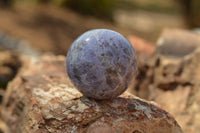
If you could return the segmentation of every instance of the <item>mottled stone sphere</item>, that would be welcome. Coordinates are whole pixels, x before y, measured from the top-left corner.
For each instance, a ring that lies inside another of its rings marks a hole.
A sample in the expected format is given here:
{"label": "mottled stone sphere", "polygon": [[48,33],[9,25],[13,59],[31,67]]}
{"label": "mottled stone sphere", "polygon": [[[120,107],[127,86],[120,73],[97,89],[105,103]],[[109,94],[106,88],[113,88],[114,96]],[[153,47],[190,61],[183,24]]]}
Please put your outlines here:
{"label": "mottled stone sphere", "polygon": [[86,97],[92,98],[100,100],[107,99],[112,99],[118,96],[124,92],[127,88],[136,70],[136,54],[132,46],[127,39],[120,34],[114,31],[106,29],[96,29],[94,30],[88,31],[83,34],[76,39],[72,44],[68,52],[67,57],[67,72],[69,77],[78,90]]}

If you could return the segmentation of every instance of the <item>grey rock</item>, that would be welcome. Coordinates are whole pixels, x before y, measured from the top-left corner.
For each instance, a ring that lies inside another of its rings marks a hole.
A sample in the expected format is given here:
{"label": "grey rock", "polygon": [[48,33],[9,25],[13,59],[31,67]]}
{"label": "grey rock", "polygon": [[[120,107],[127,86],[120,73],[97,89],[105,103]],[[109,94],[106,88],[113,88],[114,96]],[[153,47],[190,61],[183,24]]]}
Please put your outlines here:
{"label": "grey rock", "polygon": [[17,37],[13,37],[7,34],[2,31],[0,31],[0,45],[9,50],[16,51],[17,51],[22,54],[28,56],[32,56],[36,57],[42,54],[41,53],[41,52],[37,50],[32,47],[31,46],[29,42],[25,40],[16,38]]}

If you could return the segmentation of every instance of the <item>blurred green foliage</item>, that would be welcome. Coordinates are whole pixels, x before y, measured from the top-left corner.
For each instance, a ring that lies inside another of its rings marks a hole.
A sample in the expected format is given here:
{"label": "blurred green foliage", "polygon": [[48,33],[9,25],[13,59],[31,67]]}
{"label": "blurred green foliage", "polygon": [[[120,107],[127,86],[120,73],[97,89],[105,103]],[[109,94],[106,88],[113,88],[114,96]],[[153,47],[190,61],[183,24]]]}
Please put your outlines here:
{"label": "blurred green foliage", "polygon": [[31,0],[34,1],[38,3],[47,3],[51,1],[52,0]]}
{"label": "blurred green foliage", "polygon": [[141,4],[142,3],[138,4],[136,1],[136,0],[131,1],[133,2],[127,1],[119,1],[117,5],[119,9],[120,8],[124,10],[128,10],[132,11],[137,10],[143,10],[149,12],[155,12],[164,13],[173,14],[177,14],[179,9],[177,7],[175,4],[167,5],[164,3],[158,3],[154,0],[146,2]]}
{"label": "blurred green foliage", "polygon": [[200,26],[200,0],[176,0],[173,2],[175,0],[169,0],[169,4],[170,2],[171,1],[172,5],[168,4],[162,0],[150,0],[152,1],[147,0],[143,0],[138,2],[138,0],[0,0],[0,7],[8,7],[12,6],[14,2],[18,2],[19,1],[24,2],[43,3],[49,3],[57,5],[57,6],[68,7],[82,14],[89,15],[98,16],[96,17],[105,18],[111,20],[112,20],[113,13],[117,4],[117,9],[134,10],[143,10],[151,12],[155,12],[166,13],[174,14],[185,13],[182,15],[186,16],[186,20],[191,27]]}
{"label": "blurred green foliage", "polygon": [[62,6],[66,6],[83,14],[87,14],[92,15],[103,18],[112,19],[112,15],[115,7],[115,5],[118,0],[53,0],[56,1],[60,1],[60,3],[56,3]]}
{"label": "blurred green foliage", "polygon": [[113,12],[115,8],[115,6],[118,0],[33,0],[39,3],[45,3],[52,2],[52,3],[62,7],[68,7],[82,14],[87,15],[91,15],[96,16],[98,17],[107,19],[112,20],[112,18]]}

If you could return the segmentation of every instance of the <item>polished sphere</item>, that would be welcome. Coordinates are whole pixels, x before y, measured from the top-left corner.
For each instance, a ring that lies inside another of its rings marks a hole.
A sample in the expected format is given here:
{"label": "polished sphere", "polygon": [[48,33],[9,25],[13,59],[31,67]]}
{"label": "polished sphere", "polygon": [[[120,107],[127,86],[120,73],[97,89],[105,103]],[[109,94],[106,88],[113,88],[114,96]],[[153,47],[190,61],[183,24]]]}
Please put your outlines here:
{"label": "polished sphere", "polygon": [[74,41],[71,46],[68,52],[67,57],[67,72],[70,78],[73,83],[77,88],[84,96],[100,100],[105,99],[111,99],[116,97],[123,93],[127,88],[136,70],[136,54],[132,46],[127,39],[126,39],[120,34],[114,31],[106,29],[97,29],[88,31],[83,34]]}

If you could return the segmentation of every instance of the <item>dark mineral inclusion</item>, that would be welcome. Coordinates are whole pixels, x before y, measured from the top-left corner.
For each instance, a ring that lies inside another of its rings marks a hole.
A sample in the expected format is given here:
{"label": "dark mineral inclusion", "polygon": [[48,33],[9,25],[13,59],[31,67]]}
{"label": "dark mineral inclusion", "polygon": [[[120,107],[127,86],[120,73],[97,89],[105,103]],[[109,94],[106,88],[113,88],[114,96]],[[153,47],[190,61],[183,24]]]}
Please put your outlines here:
{"label": "dark mineral inclusion", "polygon": [[71,46],[68,52],[67,57],[67,72],[69,76],[73,83],[77,88],[84,96],[100,100],[105,99],[111,99],[116,97],[121,94],[127,89],[128,85],[132,78],[136,70],[136,55],[134,50],[130,43],[120,34],[114,31],[105,29],[96,29],[94,30],[88,31],[83,34],[74,41]]}

